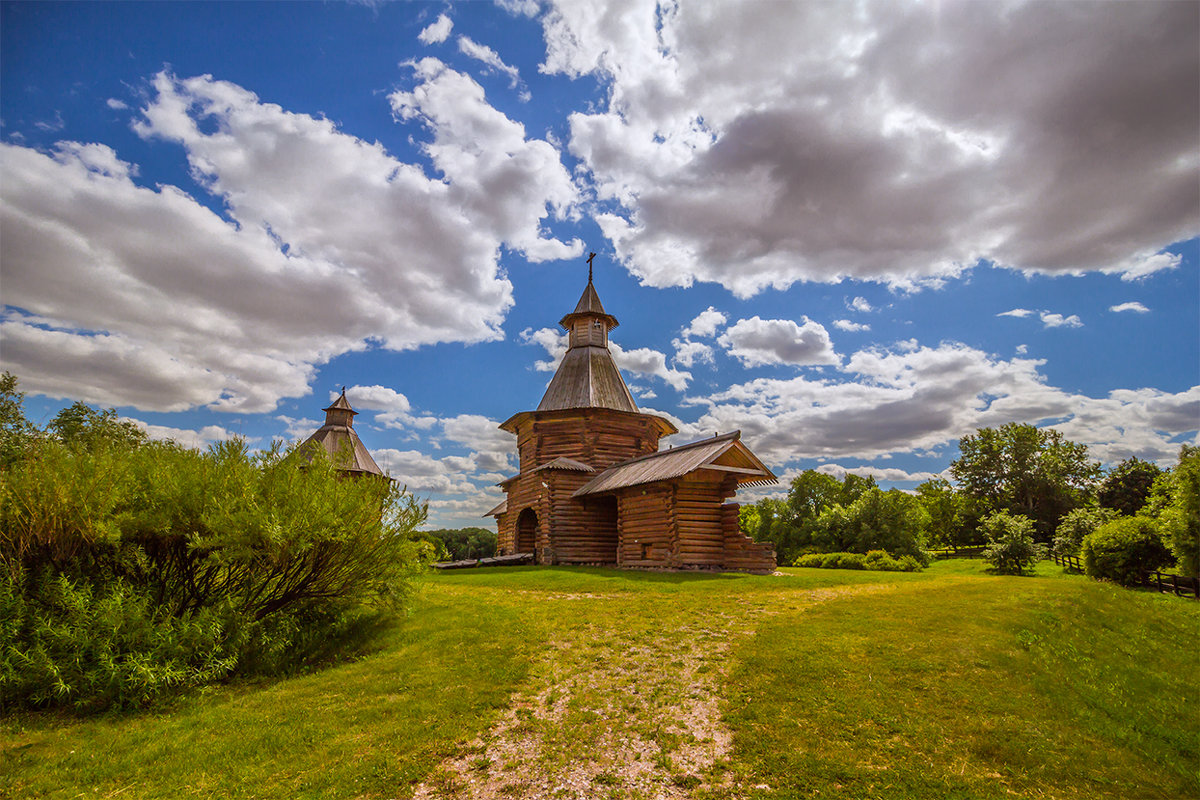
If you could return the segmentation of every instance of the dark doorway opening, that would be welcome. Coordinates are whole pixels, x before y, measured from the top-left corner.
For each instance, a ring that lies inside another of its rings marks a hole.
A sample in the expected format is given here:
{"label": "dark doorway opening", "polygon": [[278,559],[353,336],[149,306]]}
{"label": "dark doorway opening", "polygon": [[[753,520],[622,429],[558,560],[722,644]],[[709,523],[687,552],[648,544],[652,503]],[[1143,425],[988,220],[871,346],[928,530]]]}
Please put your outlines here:
{"label": "dark doorway opening", "polygon": [[538,523],[537,516],[532,508],[526,508],[520,514],[517,520],[516,543],[516,552],[521,553],[535,553],[537,527]]}

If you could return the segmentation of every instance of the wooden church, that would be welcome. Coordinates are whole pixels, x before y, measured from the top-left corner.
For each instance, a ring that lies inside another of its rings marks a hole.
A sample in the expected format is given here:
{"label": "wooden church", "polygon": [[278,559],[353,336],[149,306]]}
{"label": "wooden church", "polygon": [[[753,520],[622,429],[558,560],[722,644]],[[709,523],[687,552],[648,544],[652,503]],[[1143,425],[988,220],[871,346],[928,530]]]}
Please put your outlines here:
{"label": "wooden church", "polygon": [[738,431],[659,451],[659,439],[678,431],[668,419],[639,411],[608,350],[608,337],[618,320],[604,310],[593,284],[589,260],[589,281],[575,309],[559,322],[569,333],[568,349],[536,410],[517,413],[499,426],[517,437],[520,473],[500,483],[507,499],[486,515],[497,517],[500,555],[533,553],[538,564],[614,565],[632,568],[702,569],[772,572],[776,565],[773,547],[750,540],[739,528],[738,503],[725,502],[741,486],[775,482],[774,474],[741,442]]}

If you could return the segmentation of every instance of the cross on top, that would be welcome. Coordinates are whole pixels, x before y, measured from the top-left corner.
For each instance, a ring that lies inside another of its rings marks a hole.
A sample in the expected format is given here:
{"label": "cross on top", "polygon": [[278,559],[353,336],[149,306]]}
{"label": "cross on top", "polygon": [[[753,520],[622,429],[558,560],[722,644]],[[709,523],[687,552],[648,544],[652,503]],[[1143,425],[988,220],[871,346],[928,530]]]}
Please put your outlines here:
{"label": "cross on top", "polygon": [[596,252],[591,252],[588,256],[587,261],[589,268],[589,283],[592,283],[593,277],[593,260],[596,255]]}

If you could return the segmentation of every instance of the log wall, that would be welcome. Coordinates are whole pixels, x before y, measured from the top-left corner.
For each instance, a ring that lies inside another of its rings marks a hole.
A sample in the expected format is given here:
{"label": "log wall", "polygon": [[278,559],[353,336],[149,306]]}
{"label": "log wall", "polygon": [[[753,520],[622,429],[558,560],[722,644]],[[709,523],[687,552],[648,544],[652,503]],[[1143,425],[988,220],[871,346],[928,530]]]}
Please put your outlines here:
{"label": "log wall", "polygon": [[620,493],[617,498],[618,550],[618,565],[644,567],[677,567],[676,551],[677,537],[674,496],[676,487],[668,483],[633,488]]}
{"label": "log wall", "polygon": [[571,564],[592,563],[616,564],[617,559],[616,501],[612,498],[604,497],[583,499],[572,496],[575,491],[592,478],[595,474],[566,470],[546,470],[536,474],[546,476],[545,481],[549,484],[550,512],[548,545],[553,551],[553,563]]}
{"label": "log wall", "polygon": [[719,473],[702,471],[679,478],[676,493],[676,513],[678,521],[678,540],[677,561],[682,565],[716,568],[724,567],[725,556],[725,537],[723,500],[736,491],[736,478],[723,476]]}
{"label": "log wall", "polygon": [[729,569],[770,573],[776,570],[776,556],[773,546],[768,543],[755,542],[740,529],[739,513],[740,505],[736,503],[727,503],[722,506],[724,535],[724,568]]}
{"label": "log wall", "polygon": [[532,508],[537,515],[538,520],[536,542],[536,548],[545,547],[548,542],[548,530],[547,525],[550,509],[549,499],[541,484],[541,472],[519,477],[508,486],[507,511],[498,518],[498,549],[503,556],[517,552],[517,526],[520,513],[527,508]]}
{"label": "log wall", "polygon": [[599,470],[619,462],[658,451],[659,424],[648,416],[601,409],[580,409],[566,412],[544,412],[523,421],[518,427],[518,449],[521,471],[526,472],[559,457],[574,459]]}

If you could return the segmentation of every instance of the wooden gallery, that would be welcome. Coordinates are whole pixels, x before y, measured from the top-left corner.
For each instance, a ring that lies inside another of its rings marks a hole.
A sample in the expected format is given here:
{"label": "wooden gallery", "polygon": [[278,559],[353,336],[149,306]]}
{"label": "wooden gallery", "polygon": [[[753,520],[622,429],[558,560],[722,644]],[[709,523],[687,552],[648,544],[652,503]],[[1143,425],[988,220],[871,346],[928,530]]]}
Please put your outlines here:
{"label": "wooden gallery", "polygon": [[739,504],[725,501],[741,486],[774,482],[777,478],[740,440],[739,431],[659,451],[659,439],[678,431],[668,419],[639,411],[611,356],[607,336],[619,322],[602,307],[589,271],[589,281],[577,305],[560,323],[569,333],[568,349],[536,410],[519,412],[499,426],[517,437],[520,473],[500,483],[507,498],[485,516],[497,517],[500,554],[533,553],[538,564],[614,565],[630,568],[704,569],[770,572],[777,566],[772,545],[754,542],[739,530]]}

